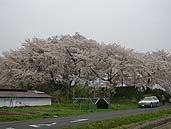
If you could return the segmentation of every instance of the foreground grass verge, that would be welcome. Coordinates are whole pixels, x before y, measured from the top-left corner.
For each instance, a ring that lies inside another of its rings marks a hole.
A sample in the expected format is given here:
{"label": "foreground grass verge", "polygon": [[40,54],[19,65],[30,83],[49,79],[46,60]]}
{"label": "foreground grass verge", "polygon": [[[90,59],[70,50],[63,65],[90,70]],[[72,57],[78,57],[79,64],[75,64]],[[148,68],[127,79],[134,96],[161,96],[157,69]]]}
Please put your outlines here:
{"label": "foreground grass verge", "polygon": [[110,120],[99,121],[91,123],[85,124],[78,126],[67,127],[63,129],[130,129],[128,128],[132,129],[135,126],[139,124],[141,124],[145,122],[150,121],[164,117],[170,116],[171,114],[171,109],[167,110],[159,110],[154,112],[141,114],[140,115],[136,115],[124,117],[117,118]]}
{"label": "foreground grass verge", "polygon": [[71,103],[65,104],[61,104],[59,105],[55,103],[50,106],[45,106],[27,107],[23,107],[5,108],[0,108],[0,122],[18,121],[25,120],[32,120],[50,118],[55,117],[59,117],[75,115],[87,114],[99,112],[106,112],[120,110],[133,109],[138,108],[137,104],[135,103],[123,104],[119,103],[111,104],[110,108],[108,109],[96,109],[95,110],[94,105],[85,103],[80,106],[81,105]]}

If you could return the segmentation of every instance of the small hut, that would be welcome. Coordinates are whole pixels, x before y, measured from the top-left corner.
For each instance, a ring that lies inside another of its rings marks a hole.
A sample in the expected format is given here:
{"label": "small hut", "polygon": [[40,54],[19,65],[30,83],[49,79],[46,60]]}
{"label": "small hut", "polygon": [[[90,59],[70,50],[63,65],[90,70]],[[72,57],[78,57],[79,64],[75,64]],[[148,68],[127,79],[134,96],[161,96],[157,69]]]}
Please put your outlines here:
{"label": "small hut", "polygon": [[8,107],[25,106],[38,106],[47,105],[51,105],[51,96],[50,96],[47,94],[43,92],[34,90],[34,91],[29,90],[27,91],[28,90],[23,90],[19,89],[21,90],[11,89],[0,89],[0,107]]}
{"label": "small hut", "polygon": [[108,109],[109,107],[109,102],[104,98],[98,98],[96,102],[95,103],[96,107],[99,109]]}

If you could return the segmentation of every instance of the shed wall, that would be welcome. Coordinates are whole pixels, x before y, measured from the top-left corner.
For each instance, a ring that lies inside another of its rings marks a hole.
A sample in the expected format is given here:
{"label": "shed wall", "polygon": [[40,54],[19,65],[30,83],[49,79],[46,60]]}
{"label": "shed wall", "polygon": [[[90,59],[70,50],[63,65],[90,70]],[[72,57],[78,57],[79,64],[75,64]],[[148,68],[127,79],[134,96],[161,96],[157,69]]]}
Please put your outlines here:
{"label": "shed wall", "polygon": [[3,106],[8,107],[24,106],[36,106],[47,105],[51,105],[51,98],[0,98],[0,107],[5,107]]}

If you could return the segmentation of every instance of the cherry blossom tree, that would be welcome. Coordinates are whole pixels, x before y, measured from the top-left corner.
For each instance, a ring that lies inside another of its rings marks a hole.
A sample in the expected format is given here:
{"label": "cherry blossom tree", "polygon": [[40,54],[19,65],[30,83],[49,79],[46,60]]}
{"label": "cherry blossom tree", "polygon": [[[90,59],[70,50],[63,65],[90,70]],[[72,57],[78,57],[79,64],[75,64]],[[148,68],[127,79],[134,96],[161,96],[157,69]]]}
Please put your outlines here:
{"label": "cherry blossom tree", "polygon": [[94,40],[86,38],[78,33],[73,34],[75,35],[69,35],[55,36],[44,39],[37,38],[35,37],[31,39],[26,39],[21,48],[17,50],[11,50],[2,54],[4,55],[0,57],[0,84],[1,88],[5,87],[9,87],[13,86],[13,88],[18,87],[24,86],[28,87],[29,86],[33,87],[40,86],[59,86],[59,83],[63,85],[65,89],[70,89],[72,83],[79,83],[85,85],[90,81],[100,79],[111,84],[109,85],[115,85],[118,83],[124,83],[129,86],[144,87],[151,87],[155,84],[158,84],[168,90],[171,86],[171,54],[163,50],[153,52],[143,53],[138,53],[131,49],[126,48],[118,44],[109,44],[99,43]]}

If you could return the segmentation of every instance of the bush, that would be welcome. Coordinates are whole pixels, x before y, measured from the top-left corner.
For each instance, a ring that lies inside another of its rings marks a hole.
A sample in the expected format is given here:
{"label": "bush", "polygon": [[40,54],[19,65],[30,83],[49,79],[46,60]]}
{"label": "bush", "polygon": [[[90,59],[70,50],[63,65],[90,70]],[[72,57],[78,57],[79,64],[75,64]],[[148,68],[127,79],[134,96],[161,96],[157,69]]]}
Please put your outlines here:
{"label": "bush", "polygon": [[78,85],[74,87],[73,88],[73,97],[89,97],[89,92],[90,88],[86,86]]}

